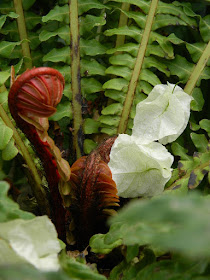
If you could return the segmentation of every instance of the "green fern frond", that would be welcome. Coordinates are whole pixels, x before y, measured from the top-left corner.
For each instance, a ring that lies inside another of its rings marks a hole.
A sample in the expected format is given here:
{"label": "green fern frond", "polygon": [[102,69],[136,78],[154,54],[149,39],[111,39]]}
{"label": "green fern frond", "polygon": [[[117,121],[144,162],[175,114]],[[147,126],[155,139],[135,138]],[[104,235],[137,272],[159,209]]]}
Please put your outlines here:
{"label": "green fern frond", "polygon": [[[100,118],[102,132],[111,135],[118,133],[128,133],[132,127],[132,119],[135,115],[135,105],[146,97],[154,85],[169,82],[172,75],[178,75],[180,81],[185,84],[193,70],[195,61],[190,61],[176,52],[174,48],[182,50],[184,48],[184,52],[187,53],[185,46],[189,49],[191,44],[185,41],[179,30],[186,29],[194,31],[198,28],[198,17],[192,10],[190,4],[182,5],[178,2],[168,3],[158,1],[158,6],[152,18],[153,22],[151,29],[148,34],[148,40],[142,65],[134,86],[133,92],[129,97],[129,89],[134,82],[132,78],[136,73],[135,65],[138,64],[138,53],[142,44],[142,37],[145,31],[145,26],[149,11],[155,5],[153,1],[138,1],[132,0],[126,1],[116,0],[115,2],[131,4],[129,12],[121,10],[119,6],[114,3],[115,9],[126,15],[129,20],[129,24],[118,28],[106,30],[104,34],[107,36],[125,36],[125,44],[108,50],[107,54],[111,55],[109,61],[111,65],[106,69],[106,73],[111,78],[103,84],[103,88],[107,97],[113,102],[117,102],[117,108],[121,108],[121,112],[117,111],[119,116],[113,121],[111,116],[114,116],[111,109],[108,115],[109,107],[113,109],[114,104],[108,105],[107,109],[102,111],[102,115]],[[206,68],[199,79],[209,79],[209,72]],[[174,26],[173,31],[177,29],[176,34],[170,32],[170,26]],[[190,50],[193,52],[192,46]],[[119,119],[119,124],[116,120]]]}

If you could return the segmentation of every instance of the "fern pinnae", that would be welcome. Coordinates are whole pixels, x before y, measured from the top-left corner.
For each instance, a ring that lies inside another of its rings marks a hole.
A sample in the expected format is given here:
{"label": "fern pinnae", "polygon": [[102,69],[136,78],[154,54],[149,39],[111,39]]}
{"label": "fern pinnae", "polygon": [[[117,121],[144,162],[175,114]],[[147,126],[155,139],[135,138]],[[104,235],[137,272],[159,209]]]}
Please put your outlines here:
{"label": "fern pinnae", "polygon": [[80,158],[83,153],[83,137],[82,122],[83,124],[82,115],[82,102],[81,89],[80,66],[80,55],[79,36],[79,32],[78,9],[78,0],[70,0],[69,3],[70,26],[70,30],[71,58],[71,77],[72,99],[72,103],[74,119],[73,120],[73,143],[74,149],[76,153],[77,158]]}
{"label": "fern pinnae", "polygon": [[147,17],[145,29],[142,38],[141,45],[140,45],[136,61],[129,85],[128,90],[124,104],[123,109],[118,128],[118,133],[125,133],[125,132],[127,128],[128,120],[130,113],[131,107],[133,103],[134,96],[137,84],[138,79],[141,71],[144,58],[149,38],[149,37],[152,27],[153,20],[154,18],[158,3],[158,0],[152,0],[150,8],[149,13]]}
{"label": "fern pinnae", "polygon": [[30,47],[28,41],[27,33],[26,28],[24,14],[21,0],[14,0],[14,7],[17,14],[19,15],[17,19],[18,29],[21,42],[23,56],[28,59],[25,60],[25,68],[32,68],[32,61],[30,51]]}
{"label": "fern pinnae", "polygon": [[[114,135],[118,132],[123,132],[130,133],[132,128],[132,120],[135,115],[135,108],[136,104],[144,99],[151,91],[153,86],[166,82],[171,75],[178,75],[181,81],[185,84],[189,75],[190,75],[193,64],[189,62],[183,57],[176,55],[180,45],[186,42],[168,30],[168,26],[174,25],[176,30],[187,28],[195,30],[197,27],[196,15],[190,9],[189,5],[187,12],[178,2],[168,3],[159,1],[157,6],[156,13],[149,36],[146,49],[136,85],[130,106],[127,110],[126,116],[124,120],[128,120],[127,130],[124,128],[117,129],[119,123],[119,119],[122,112],[117,111],[117,117],[113,112],[114,107],[119,111],[119,104],[124,104],[128,94],[128,90],[137,60],[140,46],[144,32],[146,23],[146,19],[152,2],[144,0],[140,1],[134,0],[114,0],[114,2],[125,2],[132,5],[130,11],[124,11],[116,7],[129,18],[129,25],[111,29],[105,31],[105,36],[111,36],[126,35],[126,42],[122,45],[108,50],[107,53],[112,55],[109,60],[111,66],[106,69],[106,74],[115,75],[115,79],[110,78],[103,86],[105,90],[105,95],[116,102],[107,106],[102,112],[100,119],[101,123],[101,131],[110,135]],[[186,69],[181,70],[184,62]],[[125,121],[121,121],[123,128]],[[183,64],[179,57],[184,60]],[[180,73],[176,70],[178,66]],[[180,74],[186,78],[180,77]],[[173,46],[179,46],[176,48]]]}

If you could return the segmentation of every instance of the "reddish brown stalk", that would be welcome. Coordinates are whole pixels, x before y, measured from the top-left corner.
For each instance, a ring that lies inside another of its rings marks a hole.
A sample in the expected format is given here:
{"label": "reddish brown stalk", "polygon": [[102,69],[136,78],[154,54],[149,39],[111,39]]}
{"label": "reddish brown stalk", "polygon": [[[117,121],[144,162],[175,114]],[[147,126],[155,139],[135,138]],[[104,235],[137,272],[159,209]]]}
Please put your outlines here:
{"label": "reddish brown stalk", "polygon": [[68,165],[60,157],[59,151],[56,148],[52,139],[47,134],[48,123],[46,118],[53,114],[56,110],[55,108],[61,99],[64,86],[64,78],[56,69],[45,67],[28,70],[16,79],[10,90],[8,100],[10,111],[18,127],[23,131],[34,147],[37,154],[42,162],[50,192],[51,208],[51,218],[57,230],[59,239],[65,240],[65,210],[62,203],[62,199],[58,187],[62,174],[59,170],[58,163]]}

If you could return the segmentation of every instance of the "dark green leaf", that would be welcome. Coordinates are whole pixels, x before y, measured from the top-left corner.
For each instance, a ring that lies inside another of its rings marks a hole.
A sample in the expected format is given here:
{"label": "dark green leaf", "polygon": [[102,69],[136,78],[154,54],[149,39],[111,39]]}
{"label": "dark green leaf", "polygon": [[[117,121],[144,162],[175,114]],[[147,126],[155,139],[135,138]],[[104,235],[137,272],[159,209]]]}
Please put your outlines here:
{"label": "dark green leaf", "polygon": [[192,99],[191,105],[191,109],[194,111],[201,111],[203,107],[205,101],[203,97],[203,95],[201,89],[196,87],[197,88],[194,88],[192,95],[192,96],[194,99],[193,101]]}
{"label": "dark green leaf", "polygon": [[84,133],[87,134],[97,133],[100,131],[98,131],[100,124],[98,121],[88,118],[87,119],[86,118],[84,122],[83,129]]}
{"label": "dark green leaf", "polygon": [[107,254],[109,253],[115,248],[121,245],[122,244],[122,240],[121,239],[117,240],[111,244],[106,244],[104,240],[105,236],[104,234],[97,234],[93,236],[92,236],[89,243],[91,248],[91,251],[95,253]]}
{"label": "dark green leaf", "polygon": [[164,15],[160,14],[158,15],[157,15],[153,25],[152,30],[158,30],[156,29],[160,28],[170,25],[180,25],[185,26],[187,25],[184,21],[177,17],[165,14]]}
{"label": "dark green leaf", "polygon": [[72,110],[71,105],[69,101],[65,101],[65,102],[59,104],[56,109],[57,109],[56,113],[51,117],[50,116],[50,120],[57,121],[58,121],[64,117],[68,117],[68,118],[72,119]]}
{"label": "dark green leaf", "polygon": [[0,93],[0,103],[2,107],[3,107],[5,111],[8,111],[8,92],[6,91],[4,91]]}
{"label": "dark green leaf", "polygon": [[[198,187],[201,182],[206,174],[210,171],[210,167],[209,163],[210,159],[210,155],[209,148],[206,146],[204,153],[201,153],[195,152],[192,159],[190,156],[188,159],[179,161],[178,165],[178,169],[173,170],[173,174],[171,180],[168,182],[166,190],[169,186],[170,190],[172,190],[172,195],[174,192],[181,193],[186,193],[189,187],[190,188],[194,188]],[[202,146],[198,148],[204,149],[205,144],[206,140],[201,134],[201,138],[198,136],[194,133],[191,133],[196,135],[195,136],[193,135],[195,144],[197,145],[201,145]],[[201,143],[199,143],[199,140],[201,140]]]}
{"label": "dark green leaf", "polygon": [[147,69],[142,69],[141,73],[139,77],[139,79],[140,79],[149,83],[154,86],[158,84],[162,84],[161,83],[159,79],[156,74],[155,74],[151,71]]}
{"label": "dark green leaf", "polygon": [[208,134],[210,138],[210,120],[206,119],[204,119],[199,122],[201,128],[204,129]]}
{"label": "dark green leaf", "polygon": [[81,38],[80,41],[80,46],[81,56],[83,57],[85,55],[94,56],[98,55],[103,54],[107,51],[107,48],[103,45],[99,43],[96,39],[89,40],[85,40]]}
{"label": "dark green leaf", "polygon": [[23,9],[26,10],[27,10],[34,4],[36,0],[22,0]]}
{"label": "dark green leaf", "polygon": [[111,219],[111,224],[119,226],[112,227],[105,237],[105,243],[110,244],[120,239],[123,239],[123,244],[132,245],[137,244],[141,245],[146,244],[152,244],[163,249],[175,251],[190,257],[206,257],[210,255],[210,241],[208,231],[210,224],[209,214],[210,208],[209,198],[202,197],[198,195],[188,196],[181,196],[164,195],[148,200],[141,200],[133,201],[116,216]]}
{"label": "dark green leaf", "polygon": [[87,32],[93,31],[91,30],[96,26],[101,26],[106,24],[106,21],[104,16],[99,16],[101,17],[90,15],[86,15],[85,17],[81,17],[80,20],[81,20],[80,25],[80,35],[87,35]]}
{"label": "dark green leaf", "polygon": [[165,62],[168,66],[171,73],[171,75],[175,75],[179,77],[181,83],[186,83],[189,77],[192,72],[193,67],[194,65],[186,60],[185,58],[179,55],[176,55],[175,59],[171,61],[167,61]]}
{"label": "dark green leaf", "polygon": [[121,115],[123,107],[122,104],[118,103],[114,103],[112,104],[111,104],[102,110],[102,114],[105,115]]}
{"label": "dark green leaf", "polygon": [[133,68],[135,64],[135,60],[131,55],[127,54],[120,54],[112,56],[109,59],[110,63],[113,65],[120,65],[129,67],[130,69],[134,69]]}
{"label": "dark green leaf", "polygon": [[75,278],[71,278],[67,276],[64,272],[60,271],[56,272],[42,272],[31,265],[24,264],[26,265],[20,264],[22,265],[16,265],[8,267],[9,266],[1,266],[0,269],[0,279],[3,280],[38,280],[36,279],[45,280],[76,280]]}
{"label": "dark green leaf", "polygon": [[13,18],[17,18],[18,16],[16,13],[12,12],[11,12],[6,15],[4,15],[0,16],[0,30],[6,21],[7,17]]}
{"label": "dark green leaf", "polygon": [[97,80],[93,78],[82,78],[81,81],[82,89],[82,93],[85,97],[89,95],[90,94],[94,93],[99,92],[102,90],[102,86],[100,82]]}
{"label": "dark green leaf", "polygon": [[17,155],[18,151],[14,144],[14,139],[12,138],[9,142],[5,148],[2,152],[2,159],[6,161],[8,161],[12,159]]}
{"label": "dark green leaf", "polygon": [[1,41],[0,44],[0,57],[10,58],[11,54],[15,48],[16,46],[20,45],[20,42],[13,42]]}
{"label": "dark green leaf", "polygon": [[9,142],[13,134],[13,132],[11,128],[7,127],[4,123],[0,123],[0,136],[1,134],[0,141],[0,150],[6,149],[5,148]]}
{"label": "dark green leaf", "polygon": [[106,69],[105,73],[108,74],[117,75],[124,78],[126,80],[130,81],[131,76],[132,72],[131,71],[128,67],[122,66],[110,66],[110,67]]}
{"label": "dark green leaf", "polygon": [[107,30],[103,33],[107,36],[120,35],[129,36],[136,40],[139,44],[141,41],[142,35],[142,31],[138,27],[132,26],[126,26],[128,25],[117,28]]}
{"label": "dark green leaf", "polygon": [[99,119],[101,123],[116,127],[118,127],[116,126],[120,123],[119,122],[120,117],[118,116],[113,116],[107,115],[109,116],[103,115],[102,114]]}
{"label": "dark green leaf", "polygon": [[51,32],[47,30],[42,30],[42,31],[39,36],[40,41],[46,41],[51,38],[57,36],[58,36],[62,39],[69,45],[70,43],[70,30],[69,26],[65,25],[66,26],[63,26],[58,29]]}
{"label": "dark green leaf", "polygon": [[134,258],[138,256],[139,252],[139,246],[137,245],[133,245],[131,246],[127,246],[126,255],[126,260],[127,262],[131,262]]}
{"label": "dark green leaf", "polygon": [[208,43],[210,39],[210,15],[205,16],[204,18],[200,18],[200,32],[202,37],[204,41],[204,42]]}
{"label": "dark green leaf", "polygon": [[112,99],[121,103],[123,103],[125,99],[125,96],[123,92],[122,91],[112,90],[106,90],[105,92],[105,96],[106,96]]}
{"label": "dark green leaf", "polygon": [[[128,280],[142,279],[140,278],[136,278],[136,275],[137,277],[139,271],[141,271],[144,267],[148,266],[154,262],[155,260],[155,256],[152,250],[146,248],[142,250],[141,251],[140,258],[135,258],[132,263],[132,260],[130,263],[126,261],[123,261],[112,270],[110,276],[109,280],[125,280],[130,279]],[[138,249],[140,249],[136,246],[128,246],[128,248],[131,247]]]}
{"label": "dark green leaf", "polygon": [[97,142],[96,144],[93,140],[89,139],[85,139],[84,144],[84,152],[85,154],[89,154],[91,151],[97,147]]}
{"label": "dark green leaf", "polygon": [[[179,6],[177,2],[174,2],[170,4],[159,1],[157,10],[157,14],[170,14],[175,16],[185,22],[185,23],[193,28],[197,27],[197,23],[195,19],[193,18],[195,15],[190,7],[188,7],[188,13],[187,13],[184,11],[183,11],[182,7]],[[178,25],[178,20],[177,23]]]}
{"label": "dark green leaf", "polygon": [[70,64],[70,51],[69,47],[64,47],[60,49],[54,49],[56,48],[52,49],[48,54],[46,54],[43,58],[44,63],[45,61],[58,62],[64,62],[68,64]]}
{"label": "dark green leaf", "polygon": [[66,274],[70,277],[78,279],[95,280],[106,280],[105,276],[98,274],[98,272],[91,269],[91,268],[84,264],[75,260],[74,258],[70,258],[64,255],[61,258],[61,265]]}
{"label": "dark green leaf", "polygon": [[124,80],[126,79],[118,78],[114,78],[116,79],[112,79],[106,82],[103,86],[104,89],[110,89],[119,90],[119,91],[121,90],[126,91],[126,90],[128,86],[128,81]]}
{"label": "dark green leaf", "polygon": [[101,129],[101,133],[104,133],[110,136],[116,135],[117,133],[117,128],[112,126],[108,126],[108,124],[105,128],[103,123],[103,127]]}
{"label": "dark green leaf", "polygon": [[19,205],[11,200],[11,199],[7,197],[7,193],[9,189],[9,185],[7,182],[1,181],[0,184],[0,223],[10,221],[16,219],[26,219],[26,220],[34,218],[34,215],[28,212],[25,212],[19,209]]}
{"label": "dark green leaf", "polygon": [[42,17],[42,21],[44,22],[53,21],[53,20],[66,23],[67,24],[69,24],[69,7],[68,5],[60,6],[56,5],[47,15]]}
{"label": "dark green leaf", "polygon": [[[186,46],[191,56],[194,63],[197,63],[201,56],[206,46],[206,44],[202,42],[198,42],[193,44],[186,43]],[[207,61],[207,64],[209,67],[208,63]]]}
{"label": "dark green leaf", "polygon": [[191,160],[191,157],[187,155],[188,150],[183,147],[176,142],[173,142],[171,146],[173,154],[177,156],[180,156],[181,159],[186,160]]}
{"label": "dark green leaf", "polygon": [[[65,80],[66,83],[70,83],[71,81],[71,69],[69,65],[65,65],[61,66],[60,65],[56,65],[55,68],[64,76]],[[69,85],[65,84],[65,88]]]}
{"label": "dark green leaf", "polygon": [[102,4],[97,0],[79,0],[78,3],[78,14],[81,15],[85,12],[86,12],[91,9],[101,9],[108,8],[108,7]]}
{"label": "dark green leaf", "polygon": [[6,71],[1,71],[0,74],[0,86],[4,84],[10,76],[10,73]]}
{"label": "dark green leaf", "polygon": [[105,74],[105,67],[96,61],[97,60],[92,59],[90,60],[82,59],[81,62],[81,75],[84,76],[100,75],[104,76]]}
{"label": "dark green leaf", "polygon": [[201,134],[191,133],[191,135],[190,135],[192,140],[194,144],[200,153],[201,152],[205,152],[207,148],[208,142],[204,134]]}
{"label": "dark green leaf", "polygon": [[36,25],[40,24],[41,20],[41,16],[38,15],[32,12],[25,12],[25,18],[26,26],[28,30],[32,30]]}

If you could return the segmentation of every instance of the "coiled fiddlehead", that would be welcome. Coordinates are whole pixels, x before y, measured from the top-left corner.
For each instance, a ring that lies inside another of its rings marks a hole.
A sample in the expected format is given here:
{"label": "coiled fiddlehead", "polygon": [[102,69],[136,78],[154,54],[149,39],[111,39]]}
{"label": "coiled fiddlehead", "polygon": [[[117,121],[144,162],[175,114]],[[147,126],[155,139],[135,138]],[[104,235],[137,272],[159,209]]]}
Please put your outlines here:
{"label": "coiled fiddlehead", "polygon": [[70,168],[67,162],[62,158],[59,150],[55,145],[53,140],[48,136],[47,131],[49,126],[47,118],[56,112],[55,108],[62,98],[62,94],[64,87],[64,78],[57,70],[47,67],[41,67],[28,70],[17,78],[12,85],[9,93],[8,102],[10,111],[17,125],[24,133],[33,145],[35,150],[42,162],[50,192],[52,213],[51,214],[51,218],[57,230],[59,238],[65,241],[65,210],[62,203],[62,199],[59,190],[60,181],[68,181],[70,177]]}
{"label": "coiled fiddlehead", "polygon": [[[88,244],[89,239],[93,234],[101,232],[102,233],[106,231],[106,221],[107,217],[115,213],[115,209],[118,205],[119,199],[117,195],[116,183],[113,181],[111,172],[107,164],[109,160],[109,154],[116,137],[112,137],[102,144],[88,156],[81,157],[72,165],[71,170],[70,184],[71,188],[71,204],[69,208],[71,215],[71,221],[69,226],[70,230],[73,234],[73,236],[79,249],[84,249]],[[73,240],[71,234],[69,237],[69,244]]]}

